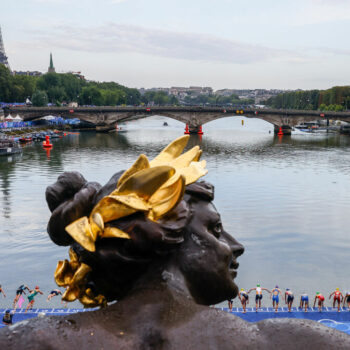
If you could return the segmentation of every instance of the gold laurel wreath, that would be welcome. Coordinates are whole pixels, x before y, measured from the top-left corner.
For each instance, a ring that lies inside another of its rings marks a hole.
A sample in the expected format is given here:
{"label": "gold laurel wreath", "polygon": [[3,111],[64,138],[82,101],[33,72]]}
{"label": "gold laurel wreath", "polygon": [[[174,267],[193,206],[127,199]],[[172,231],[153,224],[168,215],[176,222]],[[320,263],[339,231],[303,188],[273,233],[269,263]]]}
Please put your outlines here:
{"label": "gold laurel wreath", "polygon": [[[65,228],[69,235],[84,248],[91,252],[95,251],[95,241],[104,238],[113,238],[130,239],[129,234],[117,228],[105,226],[105,224],[140,211],[144,212],[146,217],[152,221],[156,221],[171,211],[183,198],[185,186],[195,182],[207,173],[206,167],[206,161],[200,161],[202,152],[198,145],[182,154],[189,140],[189,134],[175,140],[165,147],[155,159],[149,162],[145,155],[141,154],[133,165],[123,173],[118,182],[116,189],[99,201],[93,209],[89,217],[84,216],[76,220]],[[101,306],[106,305],[106,300],[103,295],[94,296],[90,289],[84,289],[86,274],[92,270],[88,265],[81,263],[71,248],[69,254],[71,260],[59,261],[55,273],[55,280],[58,286],[67,287],[62,299],[66,301],[72,301],[79,299],[86,307]]]}

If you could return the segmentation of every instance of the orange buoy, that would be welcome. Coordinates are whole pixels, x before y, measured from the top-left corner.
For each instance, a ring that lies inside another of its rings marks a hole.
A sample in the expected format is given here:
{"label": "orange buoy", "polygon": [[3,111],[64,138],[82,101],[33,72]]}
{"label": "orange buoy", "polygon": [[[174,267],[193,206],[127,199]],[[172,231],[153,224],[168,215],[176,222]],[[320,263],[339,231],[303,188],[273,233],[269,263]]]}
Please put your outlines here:
{"label": "orange buoy", "polygon": [[43,147],[46,148],[51,148],[54,146],[50,143],[50,139],[49,135],[46,135],[45,137],[45,141],[43,141]]}
{"label": "orange buoy", "polygon": [[186,124],[185,130],[184,134],[190,134],[188,124]]}
{"label": "orange buoy", "polygon": [[202,127],[200,124],[199,129],[197,133],[199,135],[203,135]]}
{"label": "orange buoy", "polygon": [[282,126],[281,128],[280,126],[279,131],[277,135],[279,136],[283,136]]}

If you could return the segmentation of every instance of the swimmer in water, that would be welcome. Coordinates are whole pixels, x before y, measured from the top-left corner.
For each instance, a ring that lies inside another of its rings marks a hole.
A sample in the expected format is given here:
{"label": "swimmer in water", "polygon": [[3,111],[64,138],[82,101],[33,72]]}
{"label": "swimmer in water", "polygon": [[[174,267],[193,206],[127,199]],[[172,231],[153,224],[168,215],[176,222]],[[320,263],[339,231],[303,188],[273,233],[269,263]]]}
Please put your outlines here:
{"label": "swimmer in water", "polygon": [[288,312],[291,312],[292,305],[294,300],[294,295],[292,291],[288,288],[287,287],[285,294],[285,303],[287,304],[288,308]]}
{"label": "swimmer in water", "polygon": [[300,306],[301,310],[304,306],[305,309],[305,312],[309,311],[308,310],[309,302],[309,298],[307,293],[303,293],[300,298]]}
{"label": "swimmer in water", "polygon": [[254,288],[252,288],[248,291],[248,295],[252,290],[254,290],[256,291],[256,295],[255,299],[256,303],[256,312],[258,311],[258,307],[261,308],[261,302],[263,295],[262,296],[262,291],[268,291],[266,292],[271,293],[268,289],[264,288],[262,288],[260,284],[256,284],[258,285]]}
{"label": "swimmer in water", "polygon": [[34,290],[30,290],[30,295],[29,293],[28,298],[27,296],[29,302],[25,311],[25,313],[27,312],[30,307],[31,310],[33,306],[35,301],[34,298],[39,292],[42,296],[43,293],[39,288],[37,285]]}
{"label": "swimmer in water", "polygon": [[350,292],[346,291],[345,293],[344,291],[343,307],[345,307],[345,302],[347,303],[349,311],[350,311]]}
{"label": "swimmer in water", "polygon": [[47,298],[47,301],[49,301],[55,296],[62,295],[62,293],[59,289],[55,289],[51,291]]}
{"label": "swimmer in water", "polygon": [[242,306],[243,309],[243,313],[246,313],[246,306],[247,302],[249,305],[249,296],[246,291],[242,288],[241,289],[238,295],[239,300],[240,299]]}
{"label": "swimmer in water", "polygon": [[316,292],[316,297],[315,295],[314,303],[313,307],[315,307],[316,300],[318,300],[318,306],[319,312],[322,312],[322,308],[324,303],[325,298],[324,297],[320,292]]}
{"label": "swimmer in water", "polygon": [[334,295],[333,302],[333,308],[335,308],[335,304],[337,301],[338,305],[338,312],[340,312],[340,305],[343,300],[344,300],[344,296],[339,290],[339,288],[336,288],[336,290],[330,294],[329,299]]}
{"label": "swimmer in water", "polygon": [[278,285],[276,285],[274,289],[271,290],[270,299],[272,298],[273,309],[274,308],[275,308],[275,312],[276,314],[278,310],[279,300],[279,294],[283,292],[279,289]]}

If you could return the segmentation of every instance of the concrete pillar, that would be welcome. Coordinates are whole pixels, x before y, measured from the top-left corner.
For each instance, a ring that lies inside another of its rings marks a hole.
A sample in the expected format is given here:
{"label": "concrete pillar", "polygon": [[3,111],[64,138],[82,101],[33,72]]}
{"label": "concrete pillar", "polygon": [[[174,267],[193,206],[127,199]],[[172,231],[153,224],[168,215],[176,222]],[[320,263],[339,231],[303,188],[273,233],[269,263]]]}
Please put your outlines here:
{"label": "concrete pillar", "polygon": [[199,126],[197,126],[189,125],[189,130],[190,134],[197,134],[199,130]]}

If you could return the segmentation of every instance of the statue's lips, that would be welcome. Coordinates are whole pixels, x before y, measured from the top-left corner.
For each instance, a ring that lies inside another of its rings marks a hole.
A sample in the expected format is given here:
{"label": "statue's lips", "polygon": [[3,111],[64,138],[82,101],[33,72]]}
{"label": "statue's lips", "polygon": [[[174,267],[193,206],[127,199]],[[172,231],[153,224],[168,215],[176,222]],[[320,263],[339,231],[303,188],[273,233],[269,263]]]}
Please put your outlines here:
{"label": "statue's lips", "polygon": [[234,278],[237,276],[237,270],[239,266],[239,263],[233,258],[235,257],[232,257],[230,262],[229,265],[229,272],[233,279]]}

